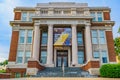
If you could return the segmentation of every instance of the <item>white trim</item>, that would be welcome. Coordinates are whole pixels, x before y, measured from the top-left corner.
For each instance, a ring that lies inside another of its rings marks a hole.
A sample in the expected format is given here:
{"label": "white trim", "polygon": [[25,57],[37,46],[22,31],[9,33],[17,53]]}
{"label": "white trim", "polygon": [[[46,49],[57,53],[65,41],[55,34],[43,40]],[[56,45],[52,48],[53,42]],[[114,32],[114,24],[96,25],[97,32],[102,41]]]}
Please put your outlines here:
{"label": "white trim", "polygon": [[38,71],[38,69],[36,68],[27,68],[26,73],[28,75],[36,75]]}
{"label": "white trim", "polygon": [[9,64],[8,63],[7,68],[27,68],[27,64],[16,64],[12,63],[14,64]]}
{"label": "white trim", "polygon": [[100,75],[99,68],[92,68],[88,69],[89,73],[92,75]]}

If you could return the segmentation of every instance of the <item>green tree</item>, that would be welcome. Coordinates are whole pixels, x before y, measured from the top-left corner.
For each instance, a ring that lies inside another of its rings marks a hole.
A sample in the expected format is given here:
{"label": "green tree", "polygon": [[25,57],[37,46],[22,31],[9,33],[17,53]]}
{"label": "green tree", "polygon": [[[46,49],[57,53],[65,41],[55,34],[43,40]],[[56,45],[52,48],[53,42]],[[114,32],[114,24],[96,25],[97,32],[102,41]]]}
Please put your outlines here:
{"label": "green tree", "polygon": [[5,60],[3,63],[4,66],[8,64],[8,60]]}
{"label": "green tree", "polygon": [[[120,60],[120,37],[116,37],[114,40],[115,51],[117,56],[118,56],[118,60]],[[120,33],[120,28],[119,26],[118,33],[119,35]]]}

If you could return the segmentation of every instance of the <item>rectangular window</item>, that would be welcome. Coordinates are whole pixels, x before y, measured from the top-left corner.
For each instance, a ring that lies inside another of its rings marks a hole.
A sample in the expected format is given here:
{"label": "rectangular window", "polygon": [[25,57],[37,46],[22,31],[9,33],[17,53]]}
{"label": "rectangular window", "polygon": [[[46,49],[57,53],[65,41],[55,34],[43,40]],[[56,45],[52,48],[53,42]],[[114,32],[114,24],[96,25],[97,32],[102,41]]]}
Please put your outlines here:
{"label": "rectangular window", "polygon": [[19,43],[24,43],[25,41],[25,30],[20,30],[19,33]]}
{"label": "rectangular window", "polygon": [[98,37],[97,30],[92,30],[92,43],[94,44],[98,44],[98,38],[97,40]]}
{"label": "rectangular window", "polygon": [[54,14],[61,14],[62,10],[56,10],[55,9]]}
{"label": "rectangular window", "polygon": [[41,14],[48,14],[48,10],[44,9],[46,10],[42,9],[41,12]]}
{"label": "rectangular window", "polygon": [[40,62],[43,64],[46,64],[47,55],[47,51],[46,50],[42,50],[41,53],[41,58]]}
{"label": "rectangular window", "polygon": [[84,62],[84,52],[79,50],[78,53],[78,62],[79,64],[83,64]]}
{"label": "rectangular window", "polygon": [[17,61],[15,62],[20,63],[24,62],[23,61],[23,57],[24,53],[23,51],[18,51],[17,54]]}
{"label": "rectangular window", "polygon": [[27,43],[32,43],[32,32],[33,34],[32,30],[28,30],[27,37]]}
{"label": "rectangular window", "polygon": [[47,44],[47,40],[48,36],[47,37],[47,32],[43,32],[42,35],[42,44]]}
{"label": "rectangular window", "polygon": [[106,51],[102,51],[102,63],[107,63],[108,62],[107,59],[107,52]]}
{"label": "rectangular window", "polygon": [[103,21],[102,20],[102,12],[97,12],[98,23],[99,22]]}
{"label": "rectangular window", "polygon": [[20,20],[24,21],[27,21],[27,12],[22,12],[22,19]]}
{"label": "rectangular window", "polygon": [[77,37],[78,45],[82,45],[83,43],[83,39],[82,32],[78,32],[77,35]]}
{"label": "rectangular window", "polygon": [[25,62],[26,64],[28,60],[31,56],[31,52],[30,51],[26,51],[25,54]]}
{"label": "rectangular window", "polygon": [[35,15],[33,14],[35,13],[31,12],[29,14],[29,21],[32,21],[32,17]]}
{"label": "rectangular window", "polygon": [[93,17],[92,21],[96,21],[96,17],[95,12],[91,12],[91,16]]}
{"label": "rectangular window", "polygon": [[21,76],[21,74],[19,73],[15,73],[15,78],[20,78]]}
{"label": "rectangular window", "polygon": [[95,58],[99,58],[100,56],[99,51],[94,51],[93,54],[94,59]]}
{"label": "rectangular window", "polygon": [[105,44],[106,43],[105,40],[105,34],[104,30],[99,30],[99,43],[101,44]]}
{"label": "rectangular window", "polygon": [[67,10],[66,11],[65,9],[64,14],[71,14],[71,11]]}

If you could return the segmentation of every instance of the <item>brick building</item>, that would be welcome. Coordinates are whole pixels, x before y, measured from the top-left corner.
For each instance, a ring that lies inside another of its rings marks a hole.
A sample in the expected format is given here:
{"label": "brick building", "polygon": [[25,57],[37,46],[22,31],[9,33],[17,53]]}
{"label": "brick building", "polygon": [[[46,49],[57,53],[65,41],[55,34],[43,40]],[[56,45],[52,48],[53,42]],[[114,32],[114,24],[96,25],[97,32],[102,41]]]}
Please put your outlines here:
{"label": "brick building", "polygon": [[116,63],[116,59],[115,55],[113,38],[112,31],[112,26],[113,28],[115,22],[110,20],[110,15],[111,9],[108,7],[89,7],[87,3],[62,2],[52,2],[48,3],[39,3],[34,7],[18,7],[14,8],[14,20],[9,22],[12,27],[12,33],[10,49],[8,66],[7,67],[7,72],[13,73],[12,77],[19,76],[24,76],[25,74],[32,75],[36,75],[39,70],[42,70],[47,67],[62,67],[64,64],[64,67],[78,67],[84,70],[86,70],[90,72],[88,73],[95,75],[99,75],[99,69],[101,65],[108,63]]}

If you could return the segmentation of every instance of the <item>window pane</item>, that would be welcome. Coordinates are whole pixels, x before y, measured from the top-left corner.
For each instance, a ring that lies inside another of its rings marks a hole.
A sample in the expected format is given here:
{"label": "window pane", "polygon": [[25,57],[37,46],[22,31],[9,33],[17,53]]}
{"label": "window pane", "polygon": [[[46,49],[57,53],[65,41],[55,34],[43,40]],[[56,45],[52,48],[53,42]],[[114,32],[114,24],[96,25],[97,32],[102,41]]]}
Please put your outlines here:
{"label": "window pane", "polygon": [[106,51],[102,51],[102,61],[103,63],[107,63],[107,52]]}
{"label": "window pane", "polygon": [[100,38],[100,44],[105,44],[105,38]]}
{"label": "window pane", "polygon": [[20,37],[20,41],[18,42],[23,43],[24,43],[24,37]]}
{"label": "window pane", "polygon": [[97,12],[98,21],[101,22],[102,20],[102,13],[101,12]]}
{"label": "window pane", "polygon": [[99,52],[98,51],[94,51],[93,54],[94,59],[95,58],[99,58]]}
{"label": "window pane", "polygon": [[84,44],[83,43],[82,33],[80,32],[77,33],[77,37],[78,45]]}
{"label": "window pane", "polygon": [[22,21],[27,21],[27,12],[22,12]]}
{"label": "window pane", "polygon": [[46,62],[47,56],[47,51],[45,50],[43,51],[42,49],[41,54],[41,58],[40,62],[43,64],[47,63]]}
{"label": "window pane", "polygon": [[91,16],[93,17],[92,21],[96,21],[96,17],[95,12],[91,12]]}
{"label": "window pane", "polygon": [[92,33],[92,43],[94,44],[98,44],[98,37],[97,30],[93,30],[91,31]]}
{"label": "window pane", "polygon": [[97,30],[92,30],[92,37],[97,37]]}
{"label": "window pane", "polygon": [[78,62],[79,64],[83,64],[84,62],[84,55],[83,51],[78,51]]}
{"label": "window pane", "polygon": [[94,44],[98,44],[98,39],[96,38],[92,38],[92,43]]}
{"label": "window pane", "polygon": [[34,14],[32,11],[30,14],[29,12],[29,21],[32,21],[32,16],[33,18]]}
{"label": "window pane", "polygon": [[100,37],[105,37],[104,34],[104,30],[99,30]]}
{"label": "window pane", "polygon": [[32,43],[32,30],[28,30],[27,39],[27,43]]}
{"label": "window pane", "polygon": [[23,51],[18,51],[17,54],[17,63],[22,63],[23,59],[23,53],[24,55]]}
{"label": "window pane", "polygon": [[101,44],[105,44],[105,35],[104,30],[99,30],[99,35],[100,39],[99,37],[100,43]]}
{"label": "window pane", "polygon": [[47,44],[47,32],[43,32],[42,35],[42,44]]}
{"label": "window pane", "polygon": [[31,56],[31,53],[32,52],[29,51],[25,52],[25,62],[26,64],[28,60]]}
{"label": "window pane", "polygon": [[25,30],[20,30],[19,33],[19,43],[24,43],[25,34]]}

